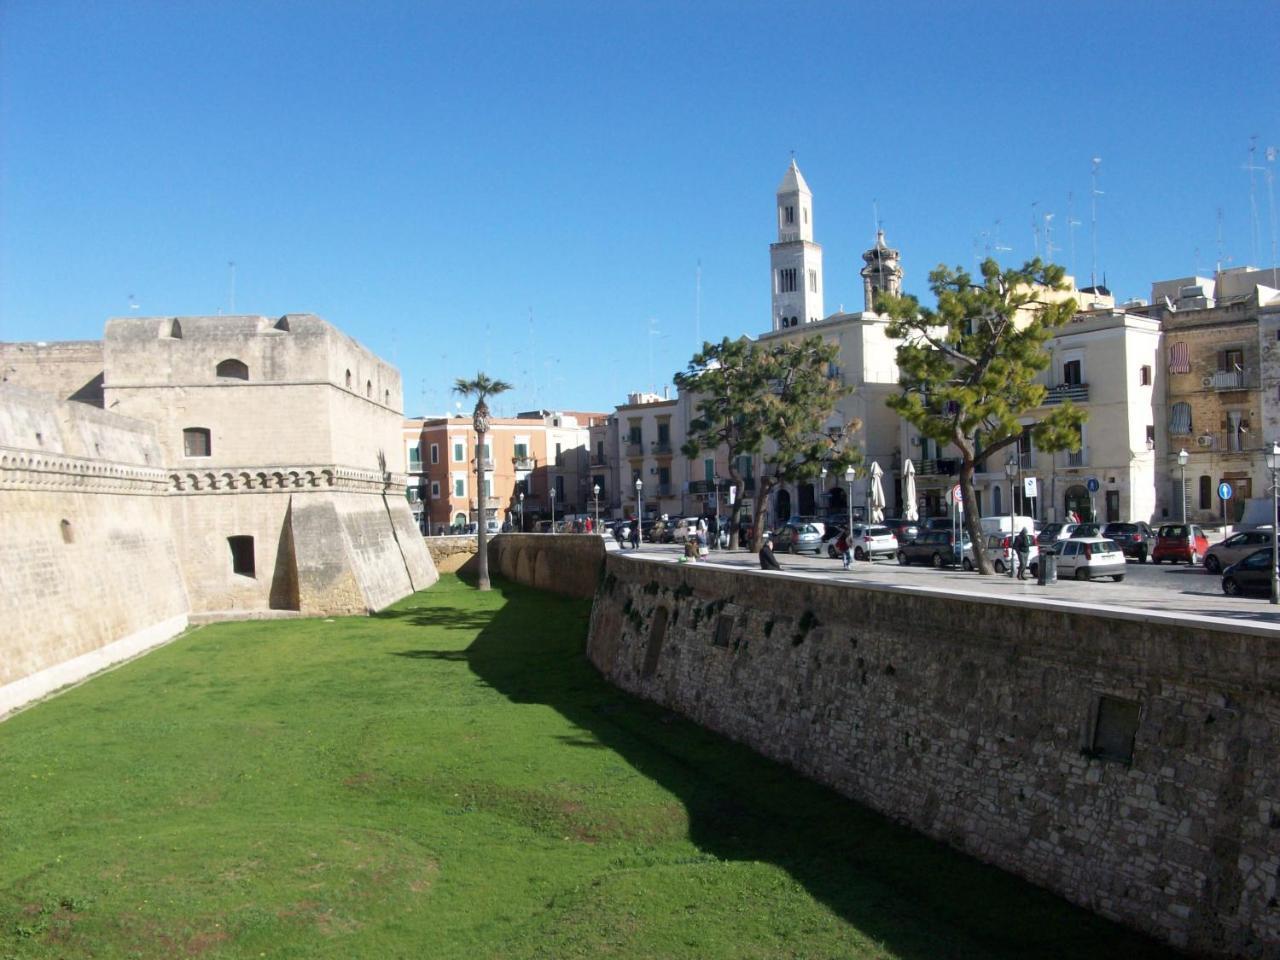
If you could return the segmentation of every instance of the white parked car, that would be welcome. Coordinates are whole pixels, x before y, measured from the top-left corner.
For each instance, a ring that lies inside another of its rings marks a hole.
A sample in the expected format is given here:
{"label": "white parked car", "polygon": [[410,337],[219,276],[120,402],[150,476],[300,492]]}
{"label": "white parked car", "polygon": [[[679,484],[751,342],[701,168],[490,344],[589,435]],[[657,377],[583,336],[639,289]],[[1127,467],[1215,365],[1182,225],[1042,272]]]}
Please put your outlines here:
{"label": "white parked car", "polygon": [[[984,546],[988,557],[992,562],[995,572],[1000,574],[1007,573],[1016,563],[1013,541],[1016,534],[1012,537],[1007,533],[992,533],[987,538]],[[1030,544],[1028,554],[1028,572],[1032,569],[1032,565],[1038,561],[1039,549],[1034,536],[1029,532]]]}
{"label": "white parked car", "polygon": [[1100,537],[1060,540],[1054,547],[1057,558],[1057,573],[1060,578],[1072,577],[1083,580],[1109,576],[1116,582],[1123,581],[1125,574],[1125,555],[1114,541]]}
{"label": "white parked car", "polygon": [[[851,529],[849,537],[849,545],[855,560],[862,560],[897,556],[898,542],[892,531],[884,526],[855,523]],[[835,543],[833,537],[828,543]]]}

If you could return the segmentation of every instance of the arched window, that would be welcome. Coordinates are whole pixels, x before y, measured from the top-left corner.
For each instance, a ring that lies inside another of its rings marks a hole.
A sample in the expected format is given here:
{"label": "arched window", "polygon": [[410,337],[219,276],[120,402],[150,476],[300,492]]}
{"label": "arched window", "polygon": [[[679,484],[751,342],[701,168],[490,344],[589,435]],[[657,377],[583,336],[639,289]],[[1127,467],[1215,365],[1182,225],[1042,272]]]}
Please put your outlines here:
{"label": "arched window", "polygon": [[366,381],[366,397],[371,399],[372,395],[372,386],[371,381]]}
{"label": "arched window", "polygon": [[232,358],[224,360],[217,364],[216,371],[216,375],[221,378],[227,378],[245,380],[249,380],[249,373],[247,365],[240,360]]}
{"label": "arched window", "polygon": [[183,336],[181,324],[177,318],[173,318],[169,323],[165,331],[165,335],[174,339],[181,339]]}
{"label": "arched window", "polygon": [[183,430],[184,448],[184,456],[189,457],[211,457],[211,431],[207,428],[187,428]]}
{"label": "arched window", "polygon": [[384,390],[384,405],[389,406],[389,390]]}
{"label": "arched window", "polygon": [[351,389],[352,385],[352,375],[350,370],[348,369],[345,374],[345,385],[347,389]]}

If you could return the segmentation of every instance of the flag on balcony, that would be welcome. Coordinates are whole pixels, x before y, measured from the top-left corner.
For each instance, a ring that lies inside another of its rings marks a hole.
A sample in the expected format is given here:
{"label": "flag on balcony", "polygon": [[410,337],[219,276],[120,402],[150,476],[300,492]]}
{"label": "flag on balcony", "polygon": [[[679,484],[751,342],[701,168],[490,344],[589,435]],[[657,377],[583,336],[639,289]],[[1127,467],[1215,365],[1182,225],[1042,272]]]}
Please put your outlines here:
{"label": "flag on balcony", "polygon": [[1170,352],[1169,373],[1190,373],[1191,369],[1189,357],[1189,350],[1187,342],[1176,342],[1170,346]]}

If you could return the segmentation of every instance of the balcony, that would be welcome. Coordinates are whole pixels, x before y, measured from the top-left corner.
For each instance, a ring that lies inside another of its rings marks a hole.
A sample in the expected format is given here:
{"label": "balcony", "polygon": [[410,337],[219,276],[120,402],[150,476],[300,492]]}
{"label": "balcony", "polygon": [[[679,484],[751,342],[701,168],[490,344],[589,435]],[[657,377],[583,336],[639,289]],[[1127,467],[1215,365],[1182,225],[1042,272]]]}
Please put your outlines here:
{"label": "balcony", "polygon": [[1088,465],[1087,447],[1082,447],[1079,451],[1067,451],[1067,467],[1082,467]]}
{"label": "balcony", "polygon": [[913,458],[912,462],[918,476],[951,476],[959,474],[960,462],[957,458],[925,459],[917,459]]}
{"label": "balcony", "polygon": [[537,465],[536,458],[525,456],[515,456],[512,461],[514,469],[518,471],[528,471],[536,469]]}
{"label": "balcony", "polygon": [[644,449],[642,443],[628,443],[626,446],[626,456],[636,458],[643,457],[644,453]]}
{"label": "balcony", "polygon": [[651,451],[654,455],[663,456],[671,456],[672,452],[672,447],[669,441],[660,441],[654,441],[651,445]]}
{"label": "balcony", "polygon": [[1255,389],[1257,385],[1255,379],[1244,370],[1220,370],[1209,376],[1202,378],[1202,387],[1218,392],[1223,392]]}
{"label": "balcony", "polygon": [[1069,400],[1074,403],[1087,403],[1089,399],[1089,384],[1060,384],[1056,386],[1047,388],[1045,396],[1042,402],[1043,406],[1057,405]]}
{"label": "balcony", "polygon": [[656,490],[656,495],[660,497],[668,497],[673,496],[673,485],[670,483],[658,483]]}
{"label": "balcony", "polygon": [[[480,461],[480,468],[486,471],[494,471],[494,461],[491,459],[484,459]],[[472,461],[473,466],[475,465],[476,461]]]}
{"label": "balcony", "polygon": [[608,466],[608,462],[605,456],[601,454],[592,454],[589,462],[591,467],[604,467]]}
{"label": "balcony", "polygon": [[1218,453],[1251,453],[1262,449],[1263,445],[1261,438],[1253,435],[1250,431],[1241,429],[1237,431],[1202,432],[1194,435],[1193,443],[1185,445],[1189,453],[1208,450]]}

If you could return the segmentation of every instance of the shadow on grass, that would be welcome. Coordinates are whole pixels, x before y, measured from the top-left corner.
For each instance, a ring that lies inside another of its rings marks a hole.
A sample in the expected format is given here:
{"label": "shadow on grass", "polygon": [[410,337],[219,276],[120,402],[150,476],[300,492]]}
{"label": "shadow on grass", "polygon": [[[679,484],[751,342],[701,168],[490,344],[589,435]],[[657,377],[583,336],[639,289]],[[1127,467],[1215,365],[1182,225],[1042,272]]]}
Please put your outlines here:
{"label": "shadow on grass", "polygon": [[494,579],[506,601],[463,653],[411,649],[395,654],[411,659],[465,659],[477,676],[513,701],[551,705],[583,733],[556,738],[569,746],[612,749],[632,767],[676,796],[686,809],[691,840],[704,852],[723,860],[768,862],[783,868],[817,900],[898,957],[921,960],[951,957],[1123,958],[1131,960],[1175,955],[1156,943],[1070,905],[1059,898],[931,840],[649,702],[636,699],[606,683],[583,656],[590,602],[567,600]]}

